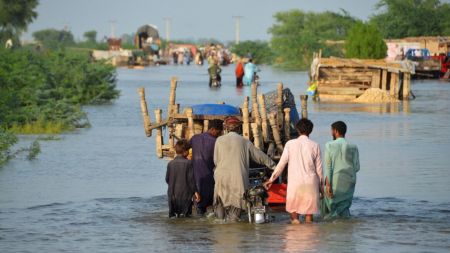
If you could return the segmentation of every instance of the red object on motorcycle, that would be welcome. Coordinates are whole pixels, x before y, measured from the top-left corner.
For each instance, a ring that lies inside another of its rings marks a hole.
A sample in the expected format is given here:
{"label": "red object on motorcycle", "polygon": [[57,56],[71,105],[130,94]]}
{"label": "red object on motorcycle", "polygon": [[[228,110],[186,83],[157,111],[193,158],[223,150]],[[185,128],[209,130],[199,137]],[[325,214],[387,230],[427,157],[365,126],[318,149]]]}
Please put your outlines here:
{"label": "red object on motorcycle", "polygon": [[268,193],[269,196],[267,200],[269,204],[285,204],[286,202],[287,184],[271,184],[273,185],[269,188]]}

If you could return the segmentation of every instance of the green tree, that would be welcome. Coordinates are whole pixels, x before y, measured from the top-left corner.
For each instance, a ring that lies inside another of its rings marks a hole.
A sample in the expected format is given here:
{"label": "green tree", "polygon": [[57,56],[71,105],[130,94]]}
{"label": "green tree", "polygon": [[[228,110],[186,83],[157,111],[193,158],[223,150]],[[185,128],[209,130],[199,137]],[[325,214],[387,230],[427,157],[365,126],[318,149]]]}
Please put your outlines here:
{"label": "green tree", "polygon": [[450,4],[446,3],[442,3],[438,0],[381,0],[375,7],[380,12],[370,18],[370,22],[376,25],[384,38],[400,38],[414,36],[425,36],[450,35],[450,23],[449,18]]}
{"label": "green tree", "polygon": [[38,4],[38,0],[0,0],[0,41],[3,42],[11,38],[17,43],[19,37],[22,32],[26,31],[28,24],[32,22],[37,16],[35,9]]}
{"label": "green tree", "polygon": [[85,37],[86,41],[92,43],[96,43],[97,31],[93,30],[89,30],[91,31],[87,31],[82,35]]}
{"label": "green tree", "polygon": [[268,31],[272,34],[271,45],[276,56],[275,63],[283,67],[302,69],[306,69],[310,64],[313,52],[324,48],[323,55],[328,56],[332,53],[339,53],[333,48],[329,48],[325,43],[326,40],[341,40],[345,39],[347,32],[356,21],[355,18],[351,17],[347,12],[343,11],[343,13],[326,12],[320,13],[306,12],[299,10],[293,10],[285,12],[279,12],[274,15],[276,22]]}
{"label": "green tree", "polygon": [[238,44],[234,44],[231,48],[231,51],[239,56],[244,57],[249,53],[251,54],[255,63],[260,64],[271,64],[273,59],[273,53],[271,48],[270,48],[268,43],[263,41],[243,41]]}
{"label": "green tree", "polygon": [[376,26],[359,22],[351,28],[346,39],[345,46],[345,56],[348,58],[373,59],[381,59],[386,57],[387,47],[379,31]]}
{"label": "green tree", "polygon": [[41,43],[44,47],[54,49],[60,47],[71,46],[75,44],[74,38],[72,33],[70,31],[51,29],[45,29],[43,30],[37,31],[32,34],[35,40]]}

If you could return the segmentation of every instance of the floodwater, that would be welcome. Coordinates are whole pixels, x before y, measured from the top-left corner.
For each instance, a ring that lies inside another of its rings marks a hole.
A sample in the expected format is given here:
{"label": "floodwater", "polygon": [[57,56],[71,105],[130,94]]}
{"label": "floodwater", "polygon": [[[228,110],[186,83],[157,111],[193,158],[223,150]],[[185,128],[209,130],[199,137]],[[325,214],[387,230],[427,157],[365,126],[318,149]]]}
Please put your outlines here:
{"label": "floodwater", "polygon": [[[250,92],[250,88],[236,89],[234,85],[234,67],[224,68],[223,85],[220,89],[212,90],[207,87],[206,67],[190,66],[163,66],[138,70],[118,69],[118,86],[122,96],[112,104],[86,107],[92,127],[61,135],[62,140],[41,142],[42,152],[35,161],[19,157],[0,169],[0,252],[250,252],[272,251],[303,252],[450,252],[450,135],[450,84],[436,81],[415,81],[412,86],[417,99],[408,103],[385,106],[323,103],[309,105],[309,115],[315,125],[311,138],[320,143],[322,148],[331,139],[329,125],[336,120],[344,120],[348,125],[348,139],[359,146],[361,161],[351,219],[295,226],[289,224],[287,214],[278,214],[274,223],[260,225],[240,224],[221,224],[207,219],[189,219],[171,220],[167,218],[166,189],[164,178],[167,161],[156,159],[154,139],[145,137],[136,88],[145,86],[150,113],[157,107],[167,110],[170,76],[176,75],[180,79],[176,100],[184,107],[191,104],[224,101],[238,106]],[[307,75],[303,72],[284,72],[265,67],[260,74],[261,80],[260,92],[274,89],[280,80],[293,91],[299,104],[298,94],[305,92]],[[35,137],[23,137],[22,146]]]}

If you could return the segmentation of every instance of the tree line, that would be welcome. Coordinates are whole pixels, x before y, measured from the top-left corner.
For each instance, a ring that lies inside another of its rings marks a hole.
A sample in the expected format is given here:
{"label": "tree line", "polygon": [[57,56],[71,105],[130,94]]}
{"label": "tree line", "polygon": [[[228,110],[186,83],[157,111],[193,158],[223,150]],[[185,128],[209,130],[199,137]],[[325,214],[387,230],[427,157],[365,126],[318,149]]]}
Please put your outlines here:
{"label": "tree line", "polygon": [[[235,52],[246,52],[253,49],[260,50],[271,50],[265,55],[271,55],[271,58],[266,58],[260,63],[271,63],[280,67],[295,69],[307,69],[311,62],[313,53],[321,49],[324,57],[332,56],[354,58],[372,58],[379,59],[385,57],[387,49],[383,39],[389,39],[420,36],[450,36],[450,21],[448,17],[450,12],[450,4],[435,0],[380,0],[375,7],[375,13],[365,22],[352,16],[346,11],[334,12],[328,11],[319,13],[315,12],[307,12],[300,10],[292,10],[279,12],[274,15],[275,22],[268,32],[273,38],[262,47],[260,42],[246,42],[234,46]],[[331,43],[336,40],[343,43]],[[261,56],[261,53],[254,53]]]}

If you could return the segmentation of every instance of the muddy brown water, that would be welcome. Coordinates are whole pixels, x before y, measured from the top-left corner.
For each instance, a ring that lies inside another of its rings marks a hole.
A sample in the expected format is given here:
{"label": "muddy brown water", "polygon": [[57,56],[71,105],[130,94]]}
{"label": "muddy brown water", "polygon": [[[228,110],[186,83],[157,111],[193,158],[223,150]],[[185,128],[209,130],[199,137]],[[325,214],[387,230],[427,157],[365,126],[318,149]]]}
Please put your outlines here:
{"label": "muddy brown water", "polygon": [[[65,134],[57,141],[41,142],[42,152],[36,160],[30,161],[19,157],[0,169],[0,252],[261,252],[265,251],[308,252],[450,252],[450,135],[450,83],[435,81],[416,81],[411,85],[417,99],[411,102],[392,105],[373,105],[330,103],[310,103],[309,114],[315,125],[311,138],[322,146],[331,139],[329,125],[336,120],[344,120],[348,125],[348,139],[359,146],[361,161],[351,219],[296,226],[288,225],[288,214],[278,213],[274,223],[260,225],[240,224],[225,224],[203,218],[171,220],[167,218],[164,175],[167,161],[156,159],[154,139],[145,137],[136,89],[145,86],[150,113],[157,107],[167,109],[170,77],[175,74],[180,80],[176,100],[184,106],[193,104],[224,101],[238,106],[246,95],[250,95],[250,88],[236,89],[234,85],[233,67],[224,67],[223,87],[212,90],[207,87],[206,67],[190,66],[164,66],[138,70],[118,69],[118,86],[122,96],[112,104],[86,107],[92,127]],[[276,82],[281,81],[294,92],[299,106],[298,95],[306,90],[307,73],[301,72],[284,72],[262,67],[260,91],[266,92],[276,88]],[[33,140],[33,136],[23,136],[19,147]]]}

